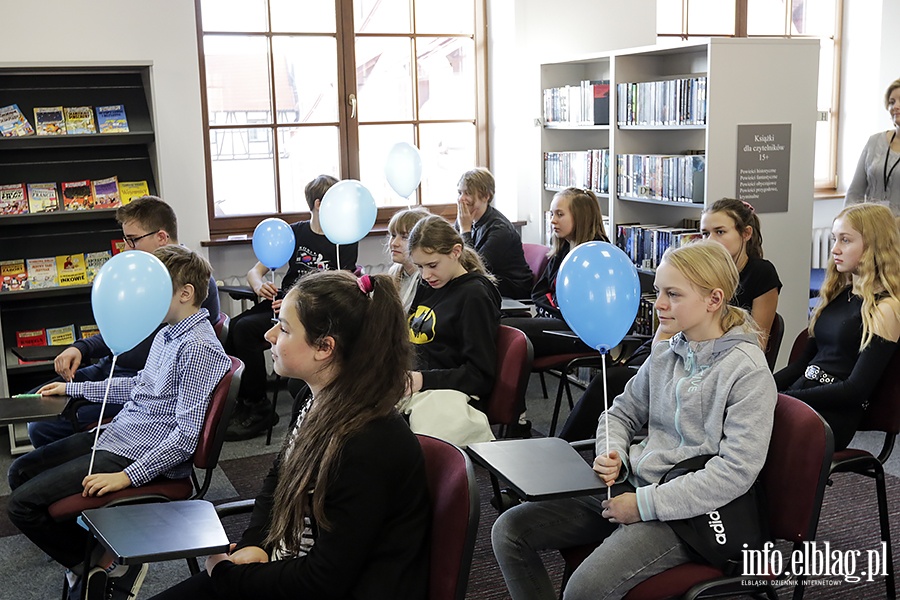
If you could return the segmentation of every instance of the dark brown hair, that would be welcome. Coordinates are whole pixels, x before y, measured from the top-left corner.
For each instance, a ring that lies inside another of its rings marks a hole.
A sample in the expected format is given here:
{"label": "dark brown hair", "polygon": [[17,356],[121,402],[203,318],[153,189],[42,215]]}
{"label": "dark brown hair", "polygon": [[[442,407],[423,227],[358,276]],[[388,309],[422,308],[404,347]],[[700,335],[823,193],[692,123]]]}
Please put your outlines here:
{"label": "dark brown hair", "polygon": [[141,227],[151,232],[164,230],[173,242],[178,242],[177,218],[173,208],[157,196],[144,196],[132,200],[129,204],[119,207],[116,212],[116,221],[122,225],[131,221],[137,221]]}
{"label": "dark brown hair", "polygon": [[721,212],[726,214],[734,223],[738,233],[742,235],[747,227],[751,228],[751,236],[746,243],[746,253],[749,258],[758,259],[763,258],[763,243],[759,219],[752,206],[740,200],[729,198],[722,198],[703,211],[703,215]]}
{"label": "dark brown hair", "polygon": [[329,189],[339,181],[330,175],[320,175],[308,183],[305,187],[305,196],[310,212],[314,210],[316,200],[321,200]]}

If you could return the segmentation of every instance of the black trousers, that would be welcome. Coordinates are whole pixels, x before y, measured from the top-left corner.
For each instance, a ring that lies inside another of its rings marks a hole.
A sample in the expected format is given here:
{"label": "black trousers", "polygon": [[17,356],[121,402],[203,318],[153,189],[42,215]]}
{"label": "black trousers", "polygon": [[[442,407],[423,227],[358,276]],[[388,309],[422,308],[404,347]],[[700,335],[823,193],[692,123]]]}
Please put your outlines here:
{"label": "black trousers", "polygon": [[273,325],[274,314],[271,301],[265,300],[233,318],[230,323],[228,337],[223,347],[227,353],[240,359],[245,364],[238,395],[238,401],[242,404],[255,403],[266,399],[266,384],[268,375],[264,353],[271,345],[264,339],[264,335]]}

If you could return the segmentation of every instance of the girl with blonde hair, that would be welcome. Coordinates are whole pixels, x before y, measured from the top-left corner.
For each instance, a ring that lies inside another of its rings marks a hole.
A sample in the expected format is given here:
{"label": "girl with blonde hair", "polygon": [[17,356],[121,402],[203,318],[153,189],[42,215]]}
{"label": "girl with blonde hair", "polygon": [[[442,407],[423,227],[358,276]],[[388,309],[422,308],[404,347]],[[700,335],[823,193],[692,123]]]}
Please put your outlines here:
{"label": "girl with blonde hair", "polygon": [[810,321],[808,341],[801,357],[774,375],[778,389],[807,403],[821,413],[834,431],[836,450],[846,448],[855,433],[871,395],[896,349],[900,331],[900,234],[890,209],[882,205],[867,203],[847,207],[834,219],[832,232],[834,243],[819,301]]}
{"label": "girl with blonde hair", "polygon": [[[500,515],[492,530],[493,549],[513,599],[537,598],[550,600],[557,597],[538,552],[601,542],[591,555],[574,571],[565,589],[565,598],[622,598],[634,586],[660,572],[696,558],[665,521],[691,518],[716,510],[749,491],[766,459],[777,394],[753,324],[745,310],[727,304],[738,285],[738,272],[731,257],[721,245],[706,240],[667,251],[655,274],[656,310],[662,327],[672,338],[653,347],[651,356],[599,420],[593,468],[611,489],[611,501],[599,496],[520,504]],[[714,455],[701,470],[659,485],[658,481],[678,462],[701,455]],[[648,435],[641,443],[634,443],[634,436],[647,423]]]}
{"label": "girl with blonde hair", "polygon": [[408,311],[412,302],[421,279],[416,267],[409,258],[408,249],[408,243],[409,233],[417,222],[431,215],[426,208],[413,208],[396,212],[389,221],[388,228],[389,236],[387,244],[387,249],[393,263],[388,272],[397,285],[401,302],[405,311]]}

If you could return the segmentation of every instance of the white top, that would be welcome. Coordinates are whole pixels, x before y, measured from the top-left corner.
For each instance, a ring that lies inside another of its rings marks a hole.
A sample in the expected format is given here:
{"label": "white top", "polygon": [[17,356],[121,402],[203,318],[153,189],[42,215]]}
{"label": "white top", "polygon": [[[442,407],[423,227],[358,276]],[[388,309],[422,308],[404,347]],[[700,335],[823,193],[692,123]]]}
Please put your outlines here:
{"label": "white top", "polygon": [[416,290],[421,279],[418,269],[411,275],[407,275],[403,269],[403,264],[393,264],[390,268],[388,272],[397,282],[399,295],[405,313],[408,313],[415,296]]}

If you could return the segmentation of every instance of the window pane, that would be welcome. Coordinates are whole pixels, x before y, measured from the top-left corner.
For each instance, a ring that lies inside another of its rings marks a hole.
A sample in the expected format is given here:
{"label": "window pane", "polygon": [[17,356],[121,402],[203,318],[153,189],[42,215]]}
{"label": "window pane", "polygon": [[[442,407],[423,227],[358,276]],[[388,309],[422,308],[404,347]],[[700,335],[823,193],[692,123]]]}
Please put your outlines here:
{"label": "window pane", "polygon": [[339,134],[337,127],[292,127],[278,129],[279,143],[279,170],[282,212],[300,212],[309,210],[305,197],[304,189],[307,183],[319,175],[325,174],[340,179],[339,167],[340,163]]}
{"label": "window pane", "polygon": [[470,35],[474,33],[474,2],[470,0],[458,0],[449,3],[445,0],[415,0],[415,10],[416,32],[420,34],[425,33],[454,33]]}
{"label": "window pane", "polygon": [[733,35],[735,22],[735,3],[731,1],[715,0],[688,0],[688,29],[690,34],[700,34]]}
{"label": "window pane", "polygon": [[814,174],[815,183],[820,185],[828,183],[833,185],[832,177],[831,146],[832,148],[831,129],[831,122],[816,122],[815,149]]}
{"label": "window pane", "polygon": [[461,175],[466,171],[476,166],[476,129],[473,123],[455,123],[451,124],[426,124],[419,126],[420,150],[423,163],[422,196],[422,204],[439,204],[455,202],[457,197],[457,184]]}
{"label": "window pane", "polygon": [[682,17],[682,2],[685,0],[657,0],[657,34],[679,34],[683,32]]}
{"label": "window pane", "polygon": [[474,41],[468,38],[418,38],[416,42],[417,54],[419,119],[475,119],[475,86]]}
{"label": "window pane", "polygon": [[268,128],[240,128],[236,129],[211,129],[210,134],[210,143],[215,211],[216,216],[225,216],[272,213],[276,210],[272,131]]}
{"label": "window pane", "polygon": [[[378,206],[406,206],[417,202],[415,192],[408,200],[399,196],[389,185],[385,176],[385,165],[389,150],[398,142],[406,142],[414,145],[414,129],[411,125],[360,125],[359,130],[359,146],[360,180],[371,192]],[[426,168],[423,163],[423,177]]]}
{"label": "window pane", "polygon": [[827,110],[832,107],[833,95],[833,87],[835,82],[834,73],[834,42],[830,39],[820,39],[819,75],[818,82],[818,93],[817,100],[818,110]]}
{"label": "window pane", "polygon": [[356,38],[356,47],[358,117],[360,122],[409,120],[413,118],[413,99],[410,62],[411,54],[410,46],[411,40],[407,38]]}
{"label": "window pane", "polygon": [[201,0],[202,31],[227,31],[260,32],[266,31],[266,0]]}
{"label": "window pane", "polygon": [[798,34],[830,37],[834,36],[836,12],[835,0],[793,0],[792,27],[793,32]]}
{"label": "window pane", "polygon": [[357,33],[412,33],[411,25],[410,6],[409,0],[354,0],[354,28]]}
{"label": "window pane", "polygon": [[277,117],[279,123],[338,122],[337,61],[336,39],[330,37],[278,37],[273,39],[273,49],[275,73],[275,86]]}
{"label": "window pane", "polygon": [[748,3],[748,35],[784,35],[785,31],[786,7],[785,0],[756,0]]}
{"label": "window pane", "polygon": [[204,39],[208,107],[210,125],[258,123],[271,123],[271,109],[267,44],[265,37],[251,36],[226,36],[206,35]]}
{"label": "window pane", "polygon": [[333,2],[324,2],[316,0],[270,0],[270,5],[272,24],[271,30],[275,32],[333,33],[336,31],[335,18],[335,7]]}

